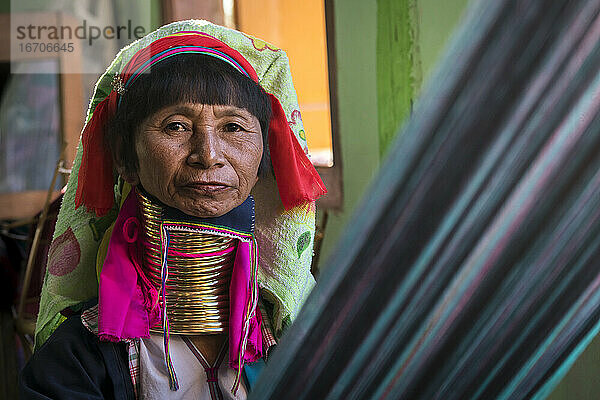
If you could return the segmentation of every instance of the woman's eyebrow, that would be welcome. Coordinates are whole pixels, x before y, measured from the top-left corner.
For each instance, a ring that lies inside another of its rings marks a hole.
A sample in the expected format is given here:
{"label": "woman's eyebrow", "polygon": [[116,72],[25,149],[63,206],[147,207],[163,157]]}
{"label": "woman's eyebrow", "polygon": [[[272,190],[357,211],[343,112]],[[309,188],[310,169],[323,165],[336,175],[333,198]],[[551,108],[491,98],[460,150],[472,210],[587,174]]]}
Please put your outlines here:
{"label": "woman's eyebrow", "polygon": [[190,105],[184,104],[179,104],[168,108],[165,111],[170,114],[178,113],[185,114],[189,114],[197,112],[198,110],[197,108]]}
{"label": "woman's eyebrow", "polygon": [[221,107],[215,107],[214,112],[215,116],[219,117],[226,116],[235,116],[250,120],[252,119],[252,114],[245,109],[240,108],[231,106],[223,106]]}
{"label": "woman's eyebrow", "polygon": [[[233,106],[228,106],[214,105],[213,108],[214,115],[217,117],[225,117],[230,116],[239,117],[246,120],[251,121],[253,116],[250,112],[245,109]],[[178,104],[170,107],[166,110],[169,115],[176,114],[188,115],[192,115],[196,114],[200,109],[196,106],[185,104]]]}

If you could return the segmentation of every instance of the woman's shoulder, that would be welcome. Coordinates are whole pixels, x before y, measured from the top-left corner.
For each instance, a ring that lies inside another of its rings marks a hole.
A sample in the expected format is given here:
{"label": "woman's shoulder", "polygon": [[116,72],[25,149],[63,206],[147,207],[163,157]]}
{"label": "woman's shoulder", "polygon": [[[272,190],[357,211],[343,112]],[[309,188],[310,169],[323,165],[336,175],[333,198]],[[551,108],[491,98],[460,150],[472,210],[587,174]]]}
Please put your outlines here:
{"label": "woman's shoulder", "polygon": [[71,348],[76,348],[84,345],[87,349],[97,347],[97,337],[84,326],[81,318],[81,314],[75,314],[70,316],[63,322],[62,322],[48,339],[34,354],[38,354],[44,352],[47,348],[51,350],[58,346],[60,347],[65,346]]}
{"label": "woman's shoulder", "polygon": [[97,336],[84,326],[80,314],[76,314],[67,318],[54,332],[49,338],[32,356],[21,373],[19,381],[21,398],[26,399],[49,398],[84,398],[88,399],[103,398],[133,398],[133,389],[128,372],[127,352],[123,343],[100,342]]}

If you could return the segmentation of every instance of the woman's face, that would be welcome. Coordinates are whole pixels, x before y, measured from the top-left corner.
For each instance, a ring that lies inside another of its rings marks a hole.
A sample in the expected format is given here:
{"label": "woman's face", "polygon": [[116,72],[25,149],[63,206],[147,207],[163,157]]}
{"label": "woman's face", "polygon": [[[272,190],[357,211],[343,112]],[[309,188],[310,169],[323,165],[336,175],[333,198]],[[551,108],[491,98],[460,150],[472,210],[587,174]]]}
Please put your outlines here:
{"label": "woman's face", "polygon": [[262,133],[258,119],[246,110],[233,106],[180,103],[160,110],[146,119],[136,133],[135,148],[138,160],[138,175],[129,178],[130,183],[140,183],[145,190],[162,202],[187,214],[199,217],[212,217],[221,216],[239,205],[247,198],[258,179],[257,174],[263,151]]}

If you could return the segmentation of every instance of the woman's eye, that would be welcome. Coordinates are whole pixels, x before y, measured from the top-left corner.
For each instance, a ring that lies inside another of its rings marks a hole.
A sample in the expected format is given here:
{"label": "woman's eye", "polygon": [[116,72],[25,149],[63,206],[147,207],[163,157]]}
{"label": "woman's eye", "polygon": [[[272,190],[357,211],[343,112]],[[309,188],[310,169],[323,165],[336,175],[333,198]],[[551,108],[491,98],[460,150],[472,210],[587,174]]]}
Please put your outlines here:
{"label": "woman's eye", "polygon": [[183,132],[187,130],[187,129],[186,125],[180,122],[172,122],[168,124],[167,123],[166,130],[169,132]]}
{"label": "woman's eye", "polygon": [[225,126],[225,131],[228,132],[237,132],[244,131],[244,130],[239,124],[233,123],[227,123]]}

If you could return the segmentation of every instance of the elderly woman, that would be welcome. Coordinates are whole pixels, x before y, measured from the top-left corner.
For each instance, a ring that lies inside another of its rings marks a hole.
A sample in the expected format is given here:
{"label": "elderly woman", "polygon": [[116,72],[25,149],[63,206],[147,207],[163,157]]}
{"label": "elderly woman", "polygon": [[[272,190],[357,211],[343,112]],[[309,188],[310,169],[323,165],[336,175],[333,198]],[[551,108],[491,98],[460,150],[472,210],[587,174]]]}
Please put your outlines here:
{"label": "elderly woman", "polygon": [[196,398],[204,399],[245,398],[275,336],[296,314],[314,282],[309,272],[314,228],[314,202],[326,189],[305,154],[306,145],[285,53],[252,37],[202,21],[186,21],[167,25],[122,50],[98,82],[57,223],[49,258],[36,333],[36,351],[21,375],[22,398],[138,398],[151,399]]}

